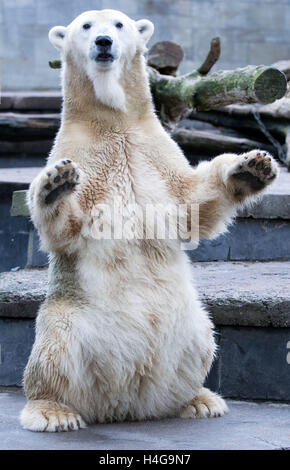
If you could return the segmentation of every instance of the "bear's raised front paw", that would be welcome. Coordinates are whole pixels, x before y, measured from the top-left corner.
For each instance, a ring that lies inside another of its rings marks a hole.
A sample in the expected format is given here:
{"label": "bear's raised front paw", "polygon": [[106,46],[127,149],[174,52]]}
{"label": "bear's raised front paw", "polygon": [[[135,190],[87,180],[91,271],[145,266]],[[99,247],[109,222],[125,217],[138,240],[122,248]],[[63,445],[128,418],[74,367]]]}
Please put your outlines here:
{"label": "bear's raised front paw", "polygon": [[254,150],[240,156],[241,160],[236,164],[230,173],[230,176],[235,180],[243,185],[248,187],[249,191],[254,192],[262,190],[265,186],[269,184],[274,180],[278,173],[278,167],[275,161],[267,151]]}
{"label": "bear's raised front paw", "polygon": [[67,158],[66,160],[61,160],[51,167],[45,170],[41,182],[41,188],[40,190],[43,196],[45,204],[52,204],[61,196],[66,192],[70,192],[74,190],[80,181],[80,172],[76,164]]}

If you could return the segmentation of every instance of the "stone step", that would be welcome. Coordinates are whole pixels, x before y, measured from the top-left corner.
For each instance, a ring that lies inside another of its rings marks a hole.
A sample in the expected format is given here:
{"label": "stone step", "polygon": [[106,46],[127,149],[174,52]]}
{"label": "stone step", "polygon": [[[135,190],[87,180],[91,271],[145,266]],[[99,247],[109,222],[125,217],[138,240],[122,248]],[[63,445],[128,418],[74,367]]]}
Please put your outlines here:
{"label": "stone step", "polygon": [[62,98],[61,91],[11,91],[1,92],[0,112],[25,112],[32,111],[55,112],[59,112],[61,107]]}
{"label": "stone step", "polygon": [[49,139],[54,137],[59,127],[60,121],[60,113],[29,113],[9,112],[0,113],[0,135],[5,137],[6,139],[17,138],[18,140],[21,138],[27,139],[36,137],[40,139],[45,138]]}
{"label": "stone step", "polygon": [[59,126],[59,115],[62,101],[61,92],[57,91],[30,91],[26,92],[1,92],[0,113],[0,167],[31,166],[39,166],[43,165],[52,145],[54,137]]}
{"label": "stone step", "polygon": [[[110,456],[110,450],[165,450],[280,450],[290,449],[289,423],[290,419],[290,405],[277,403],[257,403],[228,400],[229,413],[220,419],[206,419],[188,420],[182,419],[158,420],[143,422],[100,424],[91,425],[85,429],[75,433],[33,433],[21,428],[18,417],[25,403],[23,393],[19,390],[2,388],[0,392],[0,421],[2,425],[0,431],[0,449],[7,450],[43,450],[102,450]],[[154,452],[146,452],[147,459],[151,455],[153,460]],[[133,463],[132,468],[139,468]]]}
{"label": "stone step", "polygon": [[[281,400],[290,400],[290,261],[282,262],[225,262],[197,263],[193,264],[194,276],[201,300],[211,313],[217,332],[216,338],[219,345],[219,352],[208,379],[208,385],[225,396],[238,399]],[[0,340],[1,350],[0,373],[0,386],[20,385],[22,375],[34,338],[34,322],[40,302],[44,299],[47,288],[47,268],[19,270],[15,272],[1,273],[0,278]]]}

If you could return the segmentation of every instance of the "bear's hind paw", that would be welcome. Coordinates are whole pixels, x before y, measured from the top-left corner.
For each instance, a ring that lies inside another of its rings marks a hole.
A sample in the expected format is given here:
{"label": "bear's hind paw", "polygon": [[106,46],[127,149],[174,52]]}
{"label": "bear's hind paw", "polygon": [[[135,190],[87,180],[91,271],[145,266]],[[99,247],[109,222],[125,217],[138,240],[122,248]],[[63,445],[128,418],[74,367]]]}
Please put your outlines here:
{"label": "bear's hind paw", "polygon": [[228,412],[228,408],[225,401],[218,395],[211,391],[206,388],[202,388],[198,396],[193,399],[190,403],[181,410],[180,417],[185,419],[192,418],[208,418],[224,416],[223,415]]}
{"label": "bear's hind paw", "polygon": [[40,432],[62,432],[76,430],[87,427],[81,416],[64,405],[57,404],[57,403],[44,400],[32,400],[27,403],[20,416],[20,421],[23,428],[33,431]]}

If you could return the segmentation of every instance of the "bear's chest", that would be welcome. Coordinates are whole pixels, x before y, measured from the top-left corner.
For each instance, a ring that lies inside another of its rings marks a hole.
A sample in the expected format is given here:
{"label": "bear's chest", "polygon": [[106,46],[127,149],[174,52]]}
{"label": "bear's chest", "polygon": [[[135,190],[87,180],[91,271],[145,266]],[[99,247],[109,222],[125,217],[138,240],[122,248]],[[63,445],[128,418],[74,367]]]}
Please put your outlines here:
{"label": "bear's chest", "polygon": [[118,145],[113,140],[110,145],[95,149],[93,159],[85,163],[82,168],[86,175],[85,181],[82,189],[81,196],[82,206],[86,208],[89,212],[93,211],[101,204],[112,206],[120,203],[127,211],[131,205],[137,205],[144,208],[149,205],[163,204],[164,205],[174,203],[168,190],[166,182],[150,158],[146,153],[146,148],[140,148],[131,144],[125,145],[126,144]]}

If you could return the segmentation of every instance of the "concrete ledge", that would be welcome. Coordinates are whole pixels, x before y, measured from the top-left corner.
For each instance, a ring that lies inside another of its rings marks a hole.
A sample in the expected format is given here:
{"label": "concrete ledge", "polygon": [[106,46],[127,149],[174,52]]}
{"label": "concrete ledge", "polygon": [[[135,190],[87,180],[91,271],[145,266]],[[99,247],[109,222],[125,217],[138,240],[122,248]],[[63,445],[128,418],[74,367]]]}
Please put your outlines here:
{"label": "concrete ledge", "polygon": [[261,326],[290,327],[290,261],[280,262],[276,261],[266,262],[222,262],[209,262],[193,264],[194,276],[200,297],[212,314],[213,319],[216,325],[239,326]]}
{"label": "concrete ledge", "polygon": [[48,286],[47,269],[25,269],[14,272],[0,273],[0,318],[35,318],[40,303],[44,300]]}
{"label": "concrete ledge", "polygon": [[[201,299],[208,308],[216,325],[231,326],[246,326],[263,327],[270,326],[282,328],[290,326],[290,261],[283,262],[209,262],[193,264],[193,269],[195,281]],[[0,318],[35,318],[40,302],[45,298],[48,284],[47,277],[47,269],[28,269],[0,274]]]}

